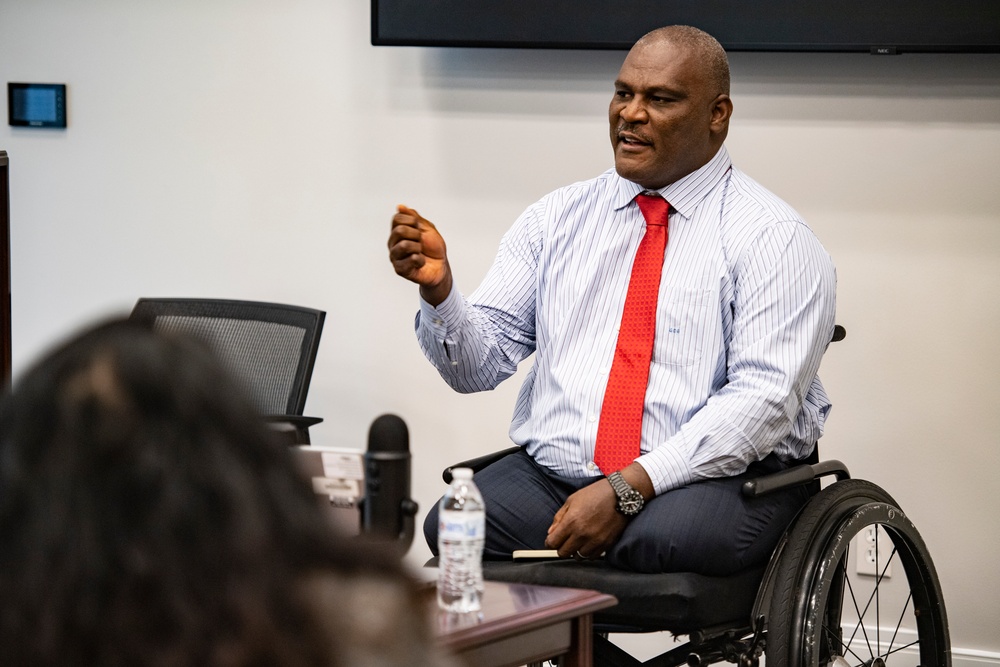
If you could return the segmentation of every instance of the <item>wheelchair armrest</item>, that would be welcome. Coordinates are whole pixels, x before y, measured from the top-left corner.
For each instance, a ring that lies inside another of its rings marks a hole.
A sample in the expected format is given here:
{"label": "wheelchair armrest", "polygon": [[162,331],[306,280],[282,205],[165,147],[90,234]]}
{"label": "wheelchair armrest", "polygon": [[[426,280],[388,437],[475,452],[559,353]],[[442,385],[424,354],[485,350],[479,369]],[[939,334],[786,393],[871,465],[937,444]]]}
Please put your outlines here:
{"label": "wheelchair armrest", "polygon": [[742,492],[745,497],[751,498],[761,496],[775,491],[809,483],[824,476],[835,475],[838,481],[850,478],[849,471],[843,463],[837,460],[828,460],[813,464],[806,464],[798,465],[783,471],[766,475],[746,481],[743,485]]}
{"label": "wheelchair armrest", "polygon": [[446,484],[450,484],[452,480],[452,470],[461,467],[471,468],[473,472],[477,472],[503,458],[520,450],[521,446],[515,446],[508,448],[451,465],[443,471],[442,478]]}

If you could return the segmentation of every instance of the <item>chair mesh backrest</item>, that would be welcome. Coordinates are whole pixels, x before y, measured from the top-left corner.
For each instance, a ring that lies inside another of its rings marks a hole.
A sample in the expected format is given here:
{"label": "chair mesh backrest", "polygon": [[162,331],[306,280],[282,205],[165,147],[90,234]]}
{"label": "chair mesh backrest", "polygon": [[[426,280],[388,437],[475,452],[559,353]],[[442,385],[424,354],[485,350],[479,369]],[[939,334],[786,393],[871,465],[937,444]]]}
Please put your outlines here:
{"label": "chair mesh backrest", "polygon": [[225,369],[244,385],[248,396],[258,411],[266,415],[302,415],[324,317],[321,311],[278,304],[225,300],[173,299],[139,299],[131,317],[151,323],[154,330],[189,335],[200,340],[214,352]]}

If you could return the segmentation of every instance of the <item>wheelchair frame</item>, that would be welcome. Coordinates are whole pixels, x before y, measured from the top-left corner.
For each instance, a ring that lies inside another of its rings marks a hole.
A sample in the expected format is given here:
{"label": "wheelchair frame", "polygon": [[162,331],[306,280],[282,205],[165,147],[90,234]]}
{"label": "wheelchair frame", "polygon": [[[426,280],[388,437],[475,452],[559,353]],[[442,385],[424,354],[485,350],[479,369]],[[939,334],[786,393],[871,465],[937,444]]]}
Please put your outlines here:
{"label": "wheelchair frame", "polygon": [[[836,460],[801,465],[745,482],[743,493],[751,497],[802,484],[819,484],[820,478],[832,475],[838,480],[814,494],[789,526],[772,555],[758,587],[752,610],[743,621],[677,632],[689,641],[642,663],[608,640],[609,632],[676,632],[672,627],[626,627],[603,622],[599,613],[595,619],[594,664],[601,666],[698,667],[724,661],[744,667],[757,667],[763,654],[769,667],[891,667],[902,664],[902,657],[912,657],[908,664],[923,667],[951,667],[950,640],[943,596],[930,555],[917,530],[890,495],[872,482],[851,479],[847,467]],[[859,533],[880,525],[893,544],[890,555],[876,554],[877,572],[869,598],[859,600],[848,577],[850,547]],[[881,588],[886,582],[885,573],[892,562],[900,562],[910,591],[901,609],[893,609],[895,627],[882,628]],[[450,467],[443,472],[447,482],[453,467],[471,467],[477,471],[520,448],[514,447]],[[537,564],[530,584],[565,585],[557,579],[546,581],[545,564]],[[847,599],[858,617],[845,636],[844,614]],[[916,638],[899,639],[904,620],[915,625]],[[514,565],[503,568],[502,580],[517,581]],[[875,609],[874,637],[870,637],[865,617]],[[586,587],[614,594],[602,588],[598,575]]]}

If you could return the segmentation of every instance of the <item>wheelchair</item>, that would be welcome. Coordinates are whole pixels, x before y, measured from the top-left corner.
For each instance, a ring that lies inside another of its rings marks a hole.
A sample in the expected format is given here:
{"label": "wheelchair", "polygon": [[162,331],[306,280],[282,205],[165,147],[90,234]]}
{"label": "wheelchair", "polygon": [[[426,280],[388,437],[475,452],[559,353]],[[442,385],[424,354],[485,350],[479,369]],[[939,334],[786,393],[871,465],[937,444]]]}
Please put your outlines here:
{"label": "wheelchair", "polygon": [[[804,483],[813,485],[813,495],[786,530],[766,566],[720,577],[688,573],[643,574],[616,570],[599,561],[560,560],[536,562],[484,561],[484,578],[517,583],[590,589],[616,596],[619,605],[594,615],[594,666],[700,667],[725,661],[744,667],[758,667],[762,655],[768,667],[917,667],[951,667],[949,630],[940,584],[927,548],[915,527],[888,492],[870,482],[851,478],[845,465],[835,460],[819,462],[814,452],[812,461],[747,481],[741,491],[750,498]],[[611,642],[608,634],[664,631],[688,640],[642,663]],[[477,471],[520,448],[513,447],[446,468],[442,477],[449,483],[453,467],[469,467]],[[858,558],[868,559],[874,572],[869,585],[848,577]],[[851,547],[879,531],[888,537],[887,543],[873,537],[860,555]],[[820,480],[831,475],[836,480],[820,490]]]}

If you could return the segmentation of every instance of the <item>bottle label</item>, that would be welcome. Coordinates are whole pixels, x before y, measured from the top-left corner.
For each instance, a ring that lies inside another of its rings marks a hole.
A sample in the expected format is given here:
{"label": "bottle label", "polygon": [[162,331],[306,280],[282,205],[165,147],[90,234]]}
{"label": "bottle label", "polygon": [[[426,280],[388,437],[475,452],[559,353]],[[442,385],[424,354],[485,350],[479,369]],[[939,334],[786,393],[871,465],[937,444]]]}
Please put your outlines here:
{"label": "bottle label", "polygon": [[439,537],[446,539],[460,540],[469,539],[482,539],[485,534],[485,519],[482,513],[456,512],[442,511],[439,515]]}

